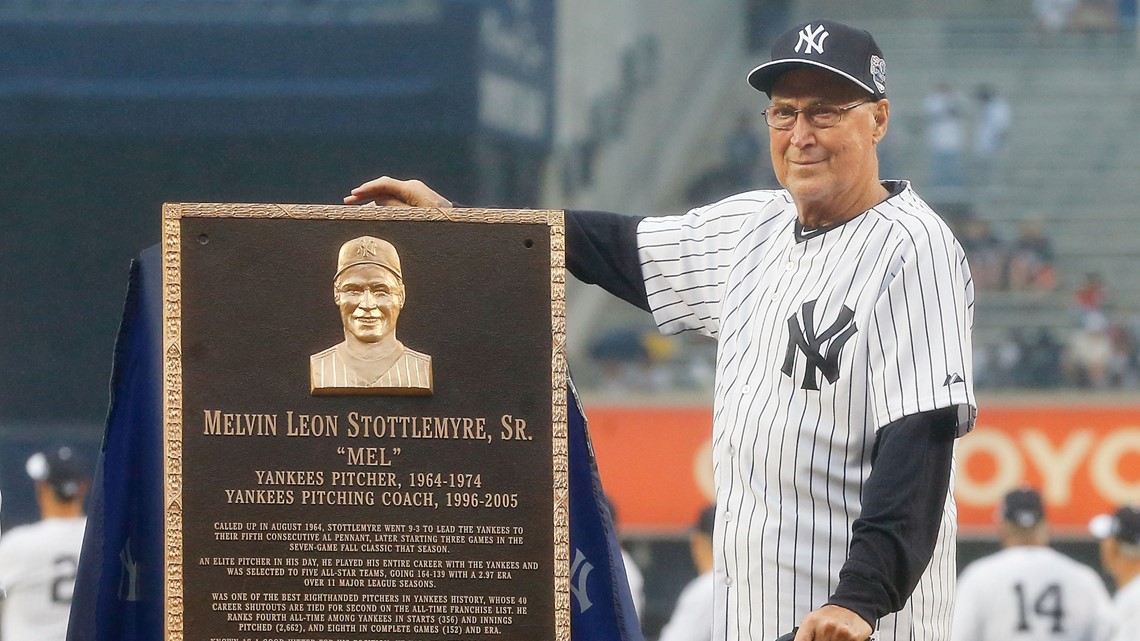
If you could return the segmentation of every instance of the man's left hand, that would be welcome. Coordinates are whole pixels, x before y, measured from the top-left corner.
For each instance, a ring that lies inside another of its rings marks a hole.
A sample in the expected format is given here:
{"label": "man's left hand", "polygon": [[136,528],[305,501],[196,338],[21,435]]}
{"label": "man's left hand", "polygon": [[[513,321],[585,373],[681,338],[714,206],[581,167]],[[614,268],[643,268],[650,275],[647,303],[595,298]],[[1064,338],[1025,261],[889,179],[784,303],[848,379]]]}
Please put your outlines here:
{"label": "man's left hand", "polygon": [[873,632],[872,626],[853,611],[836,605],[826,605],[821,608],[811,612],[801,622],[794,641],[867,641]]}

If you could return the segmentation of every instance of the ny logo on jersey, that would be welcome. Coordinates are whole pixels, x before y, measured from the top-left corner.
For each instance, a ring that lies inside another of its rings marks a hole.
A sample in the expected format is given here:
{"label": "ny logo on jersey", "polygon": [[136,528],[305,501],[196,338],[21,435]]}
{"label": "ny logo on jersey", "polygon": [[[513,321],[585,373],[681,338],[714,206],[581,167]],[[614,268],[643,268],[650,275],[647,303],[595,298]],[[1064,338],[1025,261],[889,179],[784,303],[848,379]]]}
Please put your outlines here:
{"label": "ny logo on jersey", "polygon": [[823,46],[824,42],[830,34],[826,31],[824,26],[820,25],[817,29],[813,30],[810,24],[804,27],[799,33],[799,38],[795,47],[794,52],[801,53],[801,47],[805,47],[803,53],[808,54],[813,52],[822,54],[824,50]]}
{"label": "ny logo on jersey", "polygon": [[[844,305],[835,321],[821,333],[817,334],[815,325],[814,312],[816,300],[803,303],[801,310],[803,326],[795,314],[788,318],[789,337],[781,372],[789,377],[793,376],[797,350],[806,356],[806,365],[801,388],[807,390],[819,390],[817,371],[823,375],[829,383],[835,383],[839,376],[839,356],[846,342],[858,331],[855,323],[853,310]],[[820,351],[829,340],[825,354]]]}

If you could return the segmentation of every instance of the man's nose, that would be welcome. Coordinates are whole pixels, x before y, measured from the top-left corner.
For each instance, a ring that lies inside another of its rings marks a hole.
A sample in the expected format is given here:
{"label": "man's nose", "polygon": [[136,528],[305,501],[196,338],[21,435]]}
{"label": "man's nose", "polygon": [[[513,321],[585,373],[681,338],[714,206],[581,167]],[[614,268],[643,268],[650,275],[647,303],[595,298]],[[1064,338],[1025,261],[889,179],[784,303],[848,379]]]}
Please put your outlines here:
{"label": "man's nose", "polygon": [[791,142],[794,146],[801,147],[807,145],[814,140],[815,128],[810,122],[806,112],[801,112],[796,114],[796,118],[791,129]]}
{"label": "man's nose", "polygon": [[377,307],[377,299],[370,289],[365,289],[361,298],[360,304],[357,306],[362,308],[369,309]]}

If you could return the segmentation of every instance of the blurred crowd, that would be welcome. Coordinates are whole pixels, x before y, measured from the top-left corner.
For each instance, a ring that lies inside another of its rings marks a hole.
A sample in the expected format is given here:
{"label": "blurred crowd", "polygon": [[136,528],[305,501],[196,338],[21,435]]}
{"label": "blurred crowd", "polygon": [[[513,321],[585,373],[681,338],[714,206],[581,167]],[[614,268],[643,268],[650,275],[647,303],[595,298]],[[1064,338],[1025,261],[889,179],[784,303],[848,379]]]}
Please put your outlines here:
{"label": "blurred crowd", "polygon": [[1024,220],[1018,226],[1017,238],[1011,243],[1003,240],[994,232],[990,222],[977,216],[969,215],[958,226],[957,234],[969,261],[976,291],[1025,291],[1048,292],[1058,288],[1058,278],[1054,261],[1054,251],[1042,220],[1035,217]]}
{"label": "blurred crowd", "polygon": [[1003,161],[1007,152],[1009,133],[1013,118],[1009,102],[990,84],[978,84],[973,91],[974,104],[970,105],[949,83],[942,82],[936,85],[924,100],[923,107],[926,117],[925,128],[929,155],[927,185],[938,190],[1001,187],[1003,182]]}
{"label": "blurred crowd", "polygon": [[975,345],[976,384],[980,387],[1019,388],[1044,388],[1067,387],[1087,389],[1134,389],[1140,386],[1140,313],[1117,309],[1112,306],[1103,277],[1097,273],[1088,273],[1073,294],[1063,326],[1035,325],[1028,319],[993,341],[977,341]]}
{"label": "blurred crowd", "polygon": [[690,333],[677,336],[663,336],[654,327],[634,326],[617,326],[605,332],[590,345],[589,357],[598,367],[598,377],[587,383],[612,393],[631,392],[651,393],[682,389],[710,389],[713,382],[716,343],[710,339]]}
{"label": "blurred crowd", "polygon": [[[1055,305],[1066,305],[1069,311],[1057,322],[1019,317],[1013,327],[995,339],[986,340],[984,334],[975,340],[976,385],[981,388],[1043,388],[1066,387],[1104,389],[1138,387],[1140,377],[1140,314],[1115,307],[1101,273],[1090,272],[1072,288],[1071,298],[1066,304],[1053,299]],[[1055,262],[1055,253],[1044,222],[1040,217],[1030,216],[1019,223],[1015,240],[1009,243],[995,233],[989,220],[968,214],[958,223],[956,232],[969,260],[977,293],[1033,293],[1061,297],[1062,276]],[[993,306],[996,301],[992,296],[982,299],[981,306]]]}
{"label": "blurred crowd", "polygon": [[1033,8],[1036,20],[1035,26],[1038,33],[1045,39],[1060,33],[1106,33],[1135,27],[1138,6],[1135,0],[1033,0]]}

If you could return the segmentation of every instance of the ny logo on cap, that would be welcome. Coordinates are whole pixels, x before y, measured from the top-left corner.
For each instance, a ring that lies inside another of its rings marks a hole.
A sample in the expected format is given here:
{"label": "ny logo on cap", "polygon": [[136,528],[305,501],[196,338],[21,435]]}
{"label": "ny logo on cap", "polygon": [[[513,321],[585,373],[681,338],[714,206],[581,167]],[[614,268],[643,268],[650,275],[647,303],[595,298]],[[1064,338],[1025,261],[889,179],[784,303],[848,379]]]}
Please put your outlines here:
{"label": "ny logo on cap", "polygon": [[369,258],[377,255],[377,246],[371,239],[363,239],[358,245],[356,249],[357,255],[362,258]]}
{"label": "ny logo on cap", "polygon": [[823,45],[826,38],[830,35],[822,24],[813,31],[812,25],[808,24],[800,31],[798,41],[794,50],[797,54],[801,52],[801,46],[805,46],[803,53],[808,54],[813,52],[822,54],[824,52]]}

